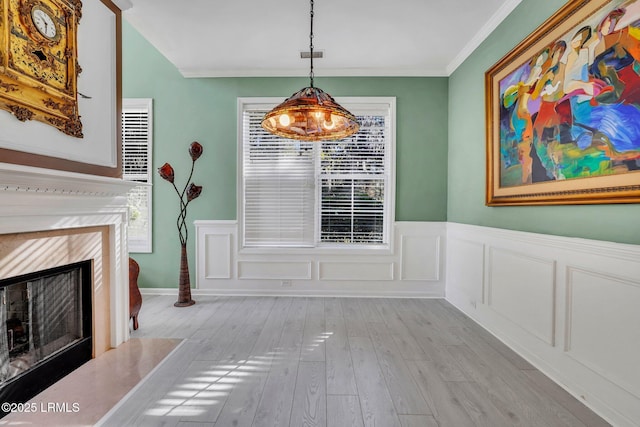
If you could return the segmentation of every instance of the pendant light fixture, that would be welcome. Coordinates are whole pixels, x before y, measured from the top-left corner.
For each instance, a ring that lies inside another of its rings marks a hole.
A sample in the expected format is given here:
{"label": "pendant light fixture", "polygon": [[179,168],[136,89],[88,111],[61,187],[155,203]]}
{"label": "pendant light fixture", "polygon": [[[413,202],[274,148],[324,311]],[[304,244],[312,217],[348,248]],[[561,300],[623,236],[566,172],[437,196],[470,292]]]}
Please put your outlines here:
{"label": "pendant light fixture", "polygon": [[319,88],[314,87],[314,79],[313,60],[314,56],[313,45],[313,37],[314,0],[310,0],[310,17],[311,26],[310,37],[310,86],[302,89],[292,95],[265,115],[261,123],[262,127],[269,132],[287,138],[306,141],[335,140],[345,138],[359,131],[359,125],[355,116],[336,102],[331,96]]}

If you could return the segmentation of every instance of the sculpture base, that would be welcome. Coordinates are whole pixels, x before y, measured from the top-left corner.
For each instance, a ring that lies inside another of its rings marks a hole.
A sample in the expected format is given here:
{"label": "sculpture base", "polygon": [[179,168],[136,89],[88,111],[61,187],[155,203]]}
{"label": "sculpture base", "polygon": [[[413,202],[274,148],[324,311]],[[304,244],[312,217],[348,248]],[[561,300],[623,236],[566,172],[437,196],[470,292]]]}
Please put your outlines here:
{"label": "sculpture base", "polygon": [[176,307],[187,307],[195,304],[195,301],[191,297],[191,292],[188,261],[187,256],[186,243],[181,245],[181,257],[179,281],[178,291],[178,301],[173,305]]}
{"label": "sculpture base", "polygon": [[187,307],[195,304],[195,301],[193,300],[188,300],[190,301],[181,302],[179,301],[174,303],[174,306],[177,307]]}

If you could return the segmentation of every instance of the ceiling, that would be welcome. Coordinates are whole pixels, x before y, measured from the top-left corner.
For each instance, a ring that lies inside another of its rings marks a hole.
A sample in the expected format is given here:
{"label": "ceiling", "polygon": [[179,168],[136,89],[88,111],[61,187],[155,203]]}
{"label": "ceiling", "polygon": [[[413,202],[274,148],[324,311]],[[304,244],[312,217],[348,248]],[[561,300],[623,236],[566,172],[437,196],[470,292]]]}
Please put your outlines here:
{"label": "ceiling", "polygon": [[[314,60],[314,75],[319,76],[448,76],[522,0],[314,0],[314,51],[323,51],[323,58]],[[303,0],[234,0],[127,0],[131,7],[123,12],[123,17],[187,77],[305,76],[309,74],[309,59],[300,59],[300,51],[309,51],[310,17],[310,2]]]}

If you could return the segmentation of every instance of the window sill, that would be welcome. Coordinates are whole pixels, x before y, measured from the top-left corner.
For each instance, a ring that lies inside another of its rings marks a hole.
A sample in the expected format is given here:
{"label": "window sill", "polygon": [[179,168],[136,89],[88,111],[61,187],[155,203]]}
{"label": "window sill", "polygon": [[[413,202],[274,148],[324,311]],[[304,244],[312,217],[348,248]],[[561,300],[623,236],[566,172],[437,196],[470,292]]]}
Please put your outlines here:
{"label": "window sill", "polygon": [[368,255],[366,256],[377,255],[386,256],[393,255],[393,251],[391,245],[374,245],[369,246],[330,246],[308,247],[244,247],[239,249],[239,255],[293,255],[297,256],[322,255]]}

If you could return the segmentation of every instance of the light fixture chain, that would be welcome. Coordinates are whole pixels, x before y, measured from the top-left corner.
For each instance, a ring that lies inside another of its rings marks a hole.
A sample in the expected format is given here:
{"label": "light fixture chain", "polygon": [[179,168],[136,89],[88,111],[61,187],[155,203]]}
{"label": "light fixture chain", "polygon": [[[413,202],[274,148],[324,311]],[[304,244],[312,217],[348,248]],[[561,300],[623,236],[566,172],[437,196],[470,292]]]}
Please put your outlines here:
{"label": "light fixture chain", "polygon": [[313,37],[314,39],[313,30],[314,6],[314,0],[310,0],[310,37],[309,35],[310,41],[310,75],[309,73],[310,79],[310,87],[314,87],[314,81],[313,60],[314,55],[313,44]]}
{"label": "light fixture chain", "polygon": [[314,87],[314,47],[313,42],[314,0],[310,0],[310,33],[309,37],[310,61],[310,86],[302,89],[292,95],[265,115],[261,122],[262,128],[271,133],[282,137],[296,140],[309,141],[336,140],[346,138],[359,130],[359,125],[355,116],[337,103],[331,96],[320,89]]}

